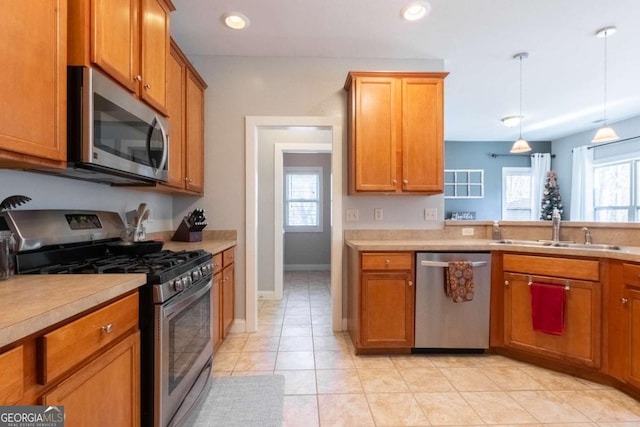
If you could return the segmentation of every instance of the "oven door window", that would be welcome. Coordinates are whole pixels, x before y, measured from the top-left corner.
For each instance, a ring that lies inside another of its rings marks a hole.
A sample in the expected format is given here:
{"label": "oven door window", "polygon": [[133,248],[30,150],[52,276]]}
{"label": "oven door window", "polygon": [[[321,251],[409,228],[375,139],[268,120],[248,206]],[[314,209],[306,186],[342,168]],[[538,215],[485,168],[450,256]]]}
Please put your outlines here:
{"label": "oven door window", "polygon": [[200,355],[211,342],[210,311],[210,291],[199,297],[169,320],[168,346],[169,350],[168,370],[169,394],[177,387],[190,370]]}

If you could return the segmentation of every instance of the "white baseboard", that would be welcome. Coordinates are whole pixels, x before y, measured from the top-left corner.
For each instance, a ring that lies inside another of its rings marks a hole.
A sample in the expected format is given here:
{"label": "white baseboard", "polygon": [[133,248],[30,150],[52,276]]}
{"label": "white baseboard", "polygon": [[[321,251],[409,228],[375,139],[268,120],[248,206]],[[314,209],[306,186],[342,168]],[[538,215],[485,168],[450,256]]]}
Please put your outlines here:
{"label": "white baseboard", "polygon": [[285,264],[283,267],[285,271],[331,271],[331,264]]}
{"label": "white baseboard", "polygon": [[278,300],[280,299],[276,298],[275,293],[274,291],[258,291],[258,299],[261,300]]}

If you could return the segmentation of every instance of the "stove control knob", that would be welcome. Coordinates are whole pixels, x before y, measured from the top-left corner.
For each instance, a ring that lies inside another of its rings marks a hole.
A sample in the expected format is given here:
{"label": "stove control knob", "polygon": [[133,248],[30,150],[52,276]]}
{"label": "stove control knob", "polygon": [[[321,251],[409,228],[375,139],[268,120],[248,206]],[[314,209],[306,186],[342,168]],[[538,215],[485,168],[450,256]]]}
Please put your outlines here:
{"label": "stove control knob", "polygon": [[199,280],[202,276],[202,274],[200,270],[198,268],[191,273],[191,277],[193,281],[195,281]]}
{"label": "stove control knob", "polygon": [[191,285],[192,281],[191,282],[191,278],[189,275],[185,275],[182,279],[183,287],[184,289],[188,289]]}
{"label": "stove control knob", "polygon": [[184,288],[183,283],[181,279],[175,279],[173,283],[173,290],[177,292],[181,292]]}

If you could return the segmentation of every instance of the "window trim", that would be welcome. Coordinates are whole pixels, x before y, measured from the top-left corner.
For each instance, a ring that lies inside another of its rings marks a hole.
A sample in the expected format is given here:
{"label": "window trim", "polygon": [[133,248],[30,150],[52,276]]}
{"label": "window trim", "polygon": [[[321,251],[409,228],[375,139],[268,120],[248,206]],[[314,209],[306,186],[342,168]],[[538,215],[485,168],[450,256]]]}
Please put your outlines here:
{"label": "window trim", "polygon": [[[319,166],[285,166],[283,172],[283,230],[286,232],[304,232],[323,233],[323,168]],[[318,226],[294,226],[288,225],[289,212],[287,204],[291,201],[299,201],[296,199],[289,199],[289,195],[287,189],[287,176],[296,174],[303,175],[316,175],[318,179],[317,197],[316,200],[298,200],[307,202],[311,201],[316,203],[317,214],[318,222]]]}
{"label": "window trim", "polygon": [[[506,177],[509,175],[526,175],[528,174],[531,179],[532,168],[524,166],[525,167],[502,167],[501,192],[501,220],[513,220],[511,219],[504,219],[507,218],[506,211],[507,213],[506,202]],[[528,212],[529,210],[529,219],[531,216],[531,204],[530,202]],[[530,196],[531,199],[531,193]]]}
{"label": "window trim", "polygon": [[[637,151],[619,155],[605,157],[594,161],[592,167],[592,173],[595,181],[596,169],[609,166],[628,164],[630,168],[629,197],[630,205],[596,205],[596,191],[595,182],[592,189],[593,195],[593,213],[594,219],[598,217],[598,211],[608,210],[613,211],[627,211],[627,219],[623,222],[640,222],[640,217],[638,217],[638,211],[640,207],[640,198],[637,191],[636,184],[638,181],[640,173],[640,156]],[[612,222],[618,222],[614,220],[606,220]]]}

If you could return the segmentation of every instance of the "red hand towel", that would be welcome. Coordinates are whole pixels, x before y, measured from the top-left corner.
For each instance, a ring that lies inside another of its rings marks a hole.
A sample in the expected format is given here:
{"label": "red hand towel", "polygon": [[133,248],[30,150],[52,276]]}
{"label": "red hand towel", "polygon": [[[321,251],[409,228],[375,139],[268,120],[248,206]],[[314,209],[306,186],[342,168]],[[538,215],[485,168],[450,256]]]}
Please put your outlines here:
{"label": "red hand towel", "polygon": [[531,296],[532,321],[534,330],[555,335],[562,335],[564,329],[565,317],[565,308],[566,296],[564,287],[560,285],[555,285],[540,283],[531,283],[530,288]]}

